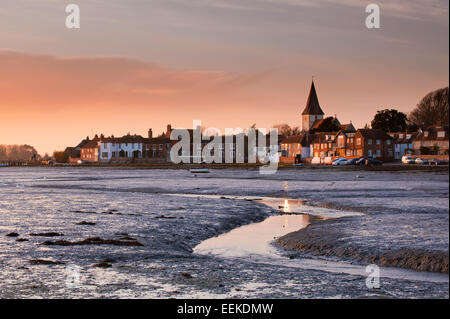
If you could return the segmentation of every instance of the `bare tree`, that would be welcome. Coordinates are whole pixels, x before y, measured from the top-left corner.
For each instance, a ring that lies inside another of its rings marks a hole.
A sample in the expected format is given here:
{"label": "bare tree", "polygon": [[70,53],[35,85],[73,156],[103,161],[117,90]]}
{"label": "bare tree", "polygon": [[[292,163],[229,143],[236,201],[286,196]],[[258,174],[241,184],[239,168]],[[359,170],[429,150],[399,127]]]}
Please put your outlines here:
{"label": "bare tree", "polygon": [[443,125],[449,125],[449,104],[448,100],[449,96],[449,87],[445,87],[447,88],[442,88],[429,93],[422,99],[413,111],[409,114],[409,120],[413,123],[422,128],[426,128],[435,124],[440,123]]}
{"label": "bare tree", "polygon": [[282,124],[277,124],[272,126],[273,128],[277,128],[278,130],[278,134],[285,136],[289,136],[300,135],[301,133],[301,131],[299,127],[290,127],[288,124],[284,123]]}
{"label": "bare tree", "polygon": [[28,145],[24,144],[26,145],[0,145],[0,159],[5,160],[29,160],[38,156],[37,152],[32,146]]}

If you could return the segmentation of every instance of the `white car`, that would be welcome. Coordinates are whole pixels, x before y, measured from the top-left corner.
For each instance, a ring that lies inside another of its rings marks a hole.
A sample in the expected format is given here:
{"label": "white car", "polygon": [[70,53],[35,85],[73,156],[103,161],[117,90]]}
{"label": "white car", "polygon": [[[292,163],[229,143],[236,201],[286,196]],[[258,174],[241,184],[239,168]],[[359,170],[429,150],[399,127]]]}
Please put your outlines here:
{"label": "white car", "polygon": [[344,165],[348,162],[347,161],[346,159],[338,159],[334,161],[333,160],[332,165],[338,166],[336,165]]}
{"label": "white car", "polygon": [[342,158],[338,158],[332,159],[330,163],[332,164],[337,161],[345,160],[345,158],[341,157]]}
{"label": "white car", "polygon": [[402,159],[402,164],[413,164],[415,163],[415,159],[409,156],[403,156]]}
{"label": "white car", "polygon": [[427,164],[428,164],[428,160],[421,158],[416,158],[415,161],[416,164],[422,164],[420,165]]}

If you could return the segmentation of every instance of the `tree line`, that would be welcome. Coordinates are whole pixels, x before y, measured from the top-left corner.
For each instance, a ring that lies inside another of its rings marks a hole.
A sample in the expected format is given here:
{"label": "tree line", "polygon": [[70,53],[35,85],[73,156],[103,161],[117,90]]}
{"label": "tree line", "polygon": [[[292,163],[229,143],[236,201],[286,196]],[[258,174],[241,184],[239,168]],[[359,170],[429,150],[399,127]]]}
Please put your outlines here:
{"label": "tree line", "polygon": [[28,145],[0,145],[0,160],[4,160],[8,161],[17,160],[24,161],[37,160],[39,157],[38,152],[32,146]]}

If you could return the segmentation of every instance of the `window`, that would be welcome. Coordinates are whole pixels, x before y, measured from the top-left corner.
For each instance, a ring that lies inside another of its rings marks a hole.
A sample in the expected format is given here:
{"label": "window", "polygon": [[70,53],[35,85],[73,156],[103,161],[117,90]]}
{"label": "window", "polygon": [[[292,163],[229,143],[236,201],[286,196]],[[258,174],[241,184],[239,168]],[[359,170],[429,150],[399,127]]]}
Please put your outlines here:
{"label": "window", "polygon": [[377,146],[378,144],[379,146],[381,142],[378,138],[376,141]]}
{"label": "window", "polygon": [[357,138],[356,140],[356,144],[359,145],[361,145],[361,138]]}
{"label": "window", "polygon": [[386,140],[386,144],[389,145],[391,144],[391,140],[387,139],[389,140]]}
{"label": "window", "polygon": [[371,157],[372,155],[372,151],[370,148],[368,151],[368,156]]}
{"label": "window", "polygon": [[428,137],[429,133],[428,131],[425,131],[424,134],[425,137]]}
{"label": "window", "polygon": [[445,131],[438,131],[437,133],[437,137],[445,137]]}
{"label": "window", "polygon": [[376,152],[377,157],[381,156],[381,150],[378,149]]}
{"label": "window", "polygon": [[108,152],[103,152],[102,154],[102,158],[108,158]]}
{"label": "window", "polygon": [[371,145],[372,143],[372,139],[368,139],[368,144]]}

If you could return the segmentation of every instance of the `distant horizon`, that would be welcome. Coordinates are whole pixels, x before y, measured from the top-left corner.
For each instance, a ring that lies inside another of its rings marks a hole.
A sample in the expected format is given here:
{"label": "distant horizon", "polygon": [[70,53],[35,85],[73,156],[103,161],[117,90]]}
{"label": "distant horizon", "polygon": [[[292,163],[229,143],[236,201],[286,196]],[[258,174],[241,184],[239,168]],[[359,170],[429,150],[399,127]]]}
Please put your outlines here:
{"label": "distant horizon", "polygon": [[0,144],[30,144],[41,154],[62,150],[67,146],[75,146],[83,138],[97,134],[124,136],[127,132],[145,135],[150,127],[156,135],[167,126],[191,128],[192,120],[199,119],[208,127],[248,127],[254,124],[267,128],[283,123],[301,127],[301,113],[304,108],[313,75],[320,104],[326,116],[337,116],[341,123],[352,122],[357,129],[370,122],[378,110],[395,109],[408,114],[427,93],[449,85],[449,46],[448,1],[435,0],[432,7],[417,0],[393,4],[384,0],[378,1],[381,8],[381,29],[367,29],[364,22],[366,3],[350,0],[282,0],[275,2],[260,0],[247,1],[153,0],[137,5],[137,0],[75,1],[81,7],[81,28],[72,30],[65,27],[65,4],[49,0],[37,0],[30,3],[24,0],[4,0],[0,12],[0,115]]}

